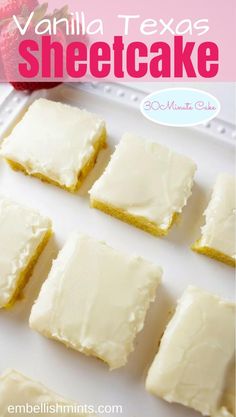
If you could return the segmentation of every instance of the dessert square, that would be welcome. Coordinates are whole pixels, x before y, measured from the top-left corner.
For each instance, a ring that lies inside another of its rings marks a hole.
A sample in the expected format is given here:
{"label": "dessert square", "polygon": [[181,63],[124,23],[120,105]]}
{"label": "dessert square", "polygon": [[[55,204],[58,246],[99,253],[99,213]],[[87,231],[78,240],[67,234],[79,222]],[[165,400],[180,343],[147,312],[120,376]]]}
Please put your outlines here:
{"label": "dessert square", "polygon": [[207,208],[204,213],[205,217],[205,224],[201,230],[202,234],[200,239],[192,246],[192,249],[197,252],[218,260],[234,267],[236,263],[236,184],[235,177],[228,174],[220,174],[218,177],[214,187],[211,199]]}
{"label": "dessert square", "polygon": [[42,216],[34,210],[4,197],[0,197],[0,308],[5,307],[10,307],[15,301],[20,291],[25,285],[34,265],[52,233],[51,228],[52,228],[51,221],[47,218]]}
{"label": "dessert square", "polygon": [[123,366],[127,361],[128,354],[134,349],[133,344],[136,334],[142,330],[149,305],[155,298],[156,289],[160,282],[162,272],[158,266],[153,265],[139,257],[122,254],[103,243],[86,236],[80,236],[75,233],[70,237],[54,263],[48,278],[42,287],[40,294],[33,307],[30,317],[30,327],[47,337],[60,341],[66,345],[85,354],[94,356],[104,361],[113,369]]}
{"label": "dessert square", "polygon": [[234,416],[235,391],[233,382],[235,346],[234,335],[235,305],[222,299],[217,296],[203,291],[190,285],[186,290],[179,301],[175,314],[169,323],[162,338],[159,350],[149,370],[146,382],[146,388],[149,392],[158,396],[169,402],[176,402],[192,408],[208,416]]}
{"label": "dessert square", "polygon": [[172,151],[166,147],[156,143],[150,143],[131,134],[126,133],[122,138],[111,158],[110,162],[104,173],[95,183],[90,191],[91,206],[131,224],[157,236],[162,236],[167,234],[172,224],[176,221],[177,217],[186,204],[191,192],[196,165],[189,158]]}
{"label": "dessert square", "polygon": [[9,137],[4,140],[0,150],[0,154],[9,162],[13,169],[20,170],[26,174],[38,177],[47,182],[52,183],[72,192],[77,190],[88,173],[93,167],[100,149],[105,146],[106,140],[106,130],[104,121],[98,116],[72,106],[40,98],[35,101],[30,107],[22,119],[15,127]]}
{"label": "dessert square", "polygon": [[[25,415],[50,416],[55,409],[54,415],[69,417],[73,415],[80,417],[85,417],[89,414],[76,413],[76,404],[71,401],[67,401],[47,388],[39,382],[34,381],[18,372],[14,370],[9,369],[0,376],[0,414],[2,417],[10,415],[16,416]],[[27,407],[25,414],[21,411],[18,413],[17,409],[19,410],[23,410],[23,406]],[[34,407],[35,413],[30,411],[29,406]],[[29,411],[27,414],[27,408]]]}

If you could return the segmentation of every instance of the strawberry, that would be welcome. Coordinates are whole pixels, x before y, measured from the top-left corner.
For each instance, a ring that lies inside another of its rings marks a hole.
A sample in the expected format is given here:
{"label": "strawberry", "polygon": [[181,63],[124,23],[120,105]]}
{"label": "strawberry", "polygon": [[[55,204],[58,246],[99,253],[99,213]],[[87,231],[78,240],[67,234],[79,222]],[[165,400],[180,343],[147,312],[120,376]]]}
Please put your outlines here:
{"label": "strawberry", "polygon": [[15,90],[22,91],[28,90],[29,91],[34,91],[42,89],[50,89],[55,87],[61,84],[61,82],[11,82],[11,83]]}
{"label": "strawberry", "polygon": [[35,0],[0,0],[0,21],[10,18],[15,14],[15,15],[19,15],[21,14],[23,9],[28,9],[26,10],[31,11],[34,10],[37,6],[39,1]]}
{"label": "strawberry", "polygon": [[14,73],[15,75],[17,47],[17,44],[20,40],[20,36],[18,30],[12,20],[7,23],[2,27],[0,37],[0,51],[2,59],[4,66],[5,74],[8,81],[10,80]]}
{"label": "strawberry", "polygon": [[[3,24],[0,36],[0,51],[4,65],[6,79],[11,82],[15,89],[20,90],[28,90],[33,91],[35,90],[54,87],[60,84],[60,82],[17,82],[15,81],[16,67],[18,65],[17,60],[18,52],[17,54],[18,45],[22,38],[15,24],[12,20],[8,20],[4,26]],[[34,19],[29,27],[27,31],[27,39],[35,39],[34,27],[35,23],[44,17],[47,7],[46,3],[43,5],[38,7],[35,11]],[[54,41],[58,41],[65,44],[65,36],[62,29],[58,28],[57,35],[53,36],[52,39]],[[25,16],[18,16],[19,22],[23,25],[25,22]],[[60,10],[55,12],[59,14]],[[62,10],[64,14],[64,7]]]}
{"label": "strawberry", "polygon": [[[0,82],[5,81],[5,76],[4,65],[3,63],[1,51],[0,52]],[[1,31],[1,27],[0,29]]]}
{"label": "strawberry", "polygon": [[1,53],[0,54],[0,82],[5,80],[5,76],[3,63]]}

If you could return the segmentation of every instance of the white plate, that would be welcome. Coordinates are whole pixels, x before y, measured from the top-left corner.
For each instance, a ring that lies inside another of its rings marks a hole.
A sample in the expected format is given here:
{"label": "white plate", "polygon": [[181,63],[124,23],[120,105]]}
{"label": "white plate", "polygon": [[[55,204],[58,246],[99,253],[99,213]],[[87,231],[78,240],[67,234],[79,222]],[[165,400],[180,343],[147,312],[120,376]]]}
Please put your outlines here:
{"label": "white plate", "polygon": [[[25,297],[10,310],[0,312],[0,372],[9,367],[14,368],[40,381],[62,395],[85,404],[120,404],[124,407],[122,417],[193,417],[199,414],[181,406],[169,404],[147,393],[144,387],[146,373],[158,347],[158,342],[167,321],[170,309],[187,285],[192,284],[213,292],[229,299],[233,298],[234,290],[233,269],[218,262],[192,252],[188,247],[198,237],[203,219],[201,215],[209,199],[217,174],[225,171],[234,173],[234,148],[230,142],[222,141],[196,130],[190,129],[161,127],[145,119],[137,109],[137,105],[129,105],[138,101],[133,98],[128,105],[108,98],[113,95],[111,90],[105,94],[93,94],[86,90],[65,85],[43,94],[54,100],[58,100],[96,112],[106,119],[109,135],[109,148],[101,153],[97,165],[77,195],[73,195],[54,186],[48,185],[37,180],[12,171],[2,160],[0,164],[0,191],[21,202],[36,208],[53,219],[55,235],[42,255],[24,292]],[[164,270],[163,284],[157,295],[157,299],[149,311],[144,329],[137,338],[135,351],[130,355],[127,366],[118,370],[109,372],[107,366],[95,359],[65,348],[62,344],[48,340],[29,329],[28,320],[31,307],[49,270],[51,261],[72,230],[77,230],[105,241],[112,246],[125,252],[138,254],[162,266]],[[88,189],[102,171],[115,145],[124,131],[130,131],[149,139],[165,144],[176,150],[189,156],[196,161],[198,168],[193,193],[183,214],[181,223],[173,228],[168,237],[159,239],[89,207]],[[26,103],[29,98],[13,100],[8,112],[17,113],[21,100]]]}

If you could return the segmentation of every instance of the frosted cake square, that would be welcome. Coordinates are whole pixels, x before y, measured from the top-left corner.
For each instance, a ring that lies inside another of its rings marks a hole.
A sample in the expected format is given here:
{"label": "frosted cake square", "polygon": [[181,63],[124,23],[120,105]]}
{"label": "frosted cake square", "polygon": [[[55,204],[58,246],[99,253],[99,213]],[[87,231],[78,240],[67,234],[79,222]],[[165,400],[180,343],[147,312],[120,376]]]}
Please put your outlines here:
{"label": "frosted cake square", "polygon": [[90,191],[91,206],[153,234],[159,236],[166,235],[185,205],[191,193],[193,183],[193,179],[196,168],[195,163],[190,159],[171,150],[166,147],[156,143],[151,143],[135,136],[127,133],[122,138],[111,158],[110,162],[104,173],[95,183]]}
{"label": "frosted cake square", "polygon": [[44,217],[34,210],[17,203],[7,198],[0,197],[0,307],[7,307],[12,305],[26,282],[34,265],[47,242],[51,234],[52,223],[48,218]]}
{"label": "frosted cake square", "polygon": [[33,306],[30,318],[30,327],[47,337],[55,339],[74,349],[89,355],[95,356],[108,364],[113,369],[125,365],[128,355],[133,349],[133,343],[136,335],[143,327],[145,318],[150,302],[154,300],[157,287],[161,278],[161,269],[139,257],[122,254],[103,243],[86,236],[80,236],[75,233],[70,237],[54,263],[48,278],[43,285],[38,298]]}
{"label": "frosted cake square", "polygon": [[162,338],[159,350],[149,370],[146,382],[146,387],[149,392],[162,398],[169,402],[176,402],[192,408],[207,416],[218,417],[223,416],[234,417],[235,413],[234,359],[235,353],[234,328],[235,318],[235,304],[224,300],[214,295],[193,287],[188,287],[180,299],[175,313],[168,325]]}
{"label": "frosted cake square", "polygon": [[201,238],[192,246],[192,249],[199,253],[209,256],[234,267],[236,263],[236,184],[235,177],[228,174],[220,174],[218,177],[214,187],[211,199],[207,208],[204,214],[205,216],[205,224],[202,228],[201,232],[202,232]]}
{"label": "frosted cake square", "polygon": [[41,98],[35,101],[30,107],[19,123],[15,127],[9,137],[4,140],[0,150],[0,155],[4,157],[14,169],[20,170],[29,175],[35,176],[45,181],[55,184],[72,192],[77,190],[88,173],[92,168],[95,162],[100,149],[105,146],[106,140],[106,133],[105,122],[98,116],[75,107]]}
{"label": "frosted cake square", "polygon": [[80,407],[75,403],[65,399],[50,390],[41,383],[34,381],[18,372],[14,370],[10,369],[4,372],[0,377],[0,415],[3,417],[11,415],[15,416],[26,415],[27,411],[24,413],[20,412],[18,413],[17,409],[23,410],[23,406],[28,407],[28,410],[30,410],[29,406],[34,407],[35,413],[29,413],[29,414],[43,417],[51,415],[53,410],[59,410],[54,412],[54,415],[66,417],[70,417],[74,415],[78,417],[88,417],[88,414],[77,413],[77,407]]}

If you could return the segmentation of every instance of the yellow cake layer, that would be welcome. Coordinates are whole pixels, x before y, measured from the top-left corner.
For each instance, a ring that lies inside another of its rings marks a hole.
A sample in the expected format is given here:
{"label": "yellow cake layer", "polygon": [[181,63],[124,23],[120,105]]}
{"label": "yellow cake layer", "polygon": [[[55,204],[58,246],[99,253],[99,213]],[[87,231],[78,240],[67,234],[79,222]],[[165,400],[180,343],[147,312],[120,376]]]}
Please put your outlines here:
{"label": "yellow cake layer", "polygon": [[236,260],[233,258],[213,248],[207,247],[209,246],[201,246],[201,240],[197,240],[191,247],[191,249],[196,252],[204,255],[217,260],[233,267],[235,267],[236,265]]}
{"label": "yellow cake layer", "polygon": [[25,167],[21,164],[17,162],[10,159],[6,159],[6,160],[13,170],[18,171],[22,171],[25,175],[29,175],[37,178],[44,182],[51,183],[49,184],[55,185],[72,193],[76,193],[81,186],[85,178],[93,168],[96,162],[100,150],[106,146],[106,142],[107,134],[105,128],[95,144],[93,144],[94,151],[90,158],[86,163],[79,174],[78,179],[76,186],[69,187],[65,186],[54,180],[53,180],[46,176],[40,173],[29,173]]}
{"label": "yellow cake layer", "polygon": [[169,230],[175,222],[176,223],[179,217],[179,213],[174,213],[170,222],[166,229],[161,229],[154,223],[141,216],[135,216],[121,209],[97,200],[91,199],[90,201],[91,207],[98,209],[103,212],[119,219],[125,222],[143,230],[155,236],[159,236],[159,237],[167,235]]}
{"label": "yellow cake layer", "polygon": [[18,298],[20,293],[27,283],[30,277],[34,267],[39,257],[49,240],[52,234],[52,230],[48,230],[35,252],[30,259],[24,270],[19,274],[18,280],[17,287],[11,299],[11,300],[3,307],[8,309],[12,307]]}
{"label": "yellow cake layer", "polygon": [[109,365],[109,364],[102,355],[100,355],[91,348],[90,349],[86,348],[85,348],[82,350],[79,349],[71,346],[66,340],[60,339],[58,337],[54,336],[49,332],[51,331],[42,330],[41,329],[40,334],[49,339],[53,341],[58,343],[62,343],[67,349],[71,349],[75,350],[75,351],[83,354],[88,357],[91,357],[104,363]]}

